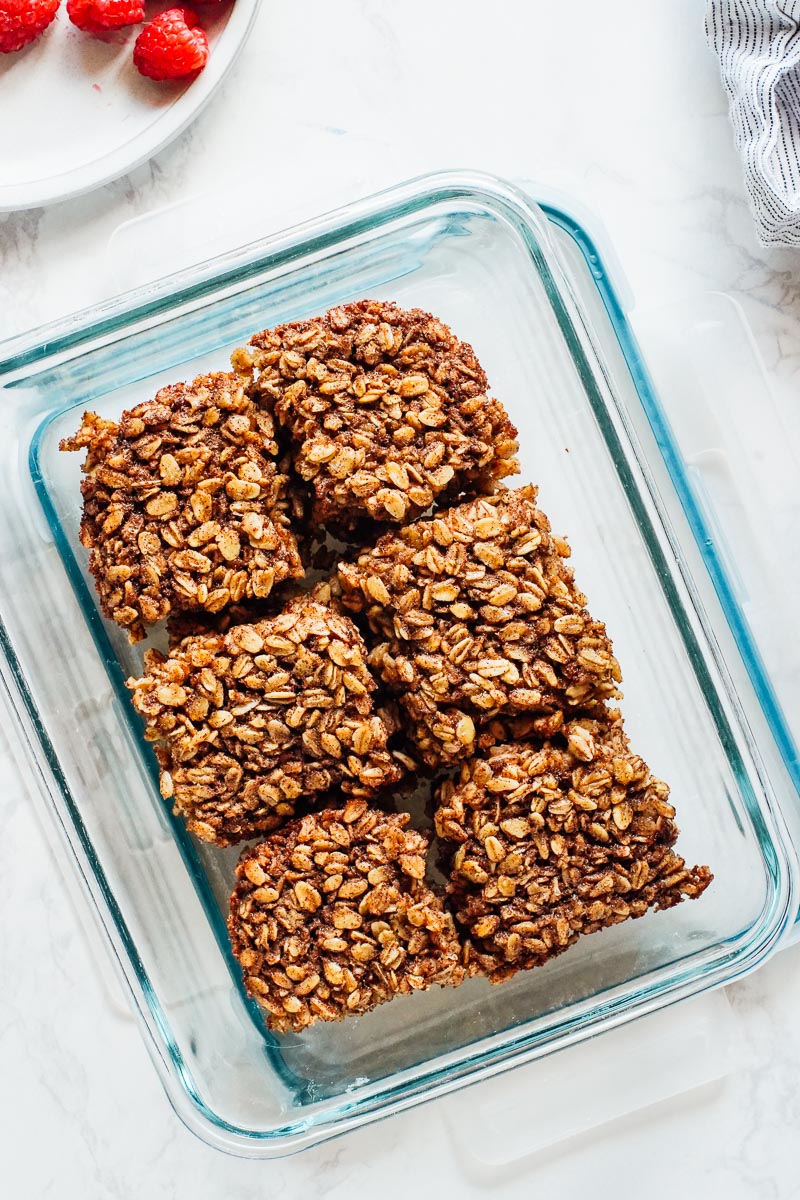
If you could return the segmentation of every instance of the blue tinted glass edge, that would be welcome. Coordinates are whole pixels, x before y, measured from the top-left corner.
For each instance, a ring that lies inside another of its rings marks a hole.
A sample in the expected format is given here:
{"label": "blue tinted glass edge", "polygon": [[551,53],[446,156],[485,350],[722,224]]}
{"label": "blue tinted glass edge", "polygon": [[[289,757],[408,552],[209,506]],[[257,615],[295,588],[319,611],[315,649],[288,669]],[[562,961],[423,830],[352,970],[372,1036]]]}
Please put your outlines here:
{"label": "blue tinted glass edge", "polygon": [[[581,224],[566,211],[544,203],[541,208],[548,218],[571,237],[582,254],[593,277],[655,439],[742,658],[744,665],[771,730],[795,790],[800,797],[800,758],[797,747],[750,627],[736,598],[726,571],[716,550],[712,531],[696,495],[665,412],[659,400],[630,323],[611,282],[596,244]],[[800,912],[795,920],[800,923]]]}

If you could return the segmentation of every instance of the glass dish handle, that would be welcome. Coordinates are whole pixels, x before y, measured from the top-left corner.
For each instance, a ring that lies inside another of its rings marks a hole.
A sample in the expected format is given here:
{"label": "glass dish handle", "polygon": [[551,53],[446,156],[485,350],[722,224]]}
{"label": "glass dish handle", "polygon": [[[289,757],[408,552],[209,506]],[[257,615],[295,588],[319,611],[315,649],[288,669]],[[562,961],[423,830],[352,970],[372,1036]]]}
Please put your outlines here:
{"label": "glass dish handle", "polygon": [[633,323],[695,493],[695,497],[741,604],[751,612],[768,606],[774,623],[777,615],[787,642],[795,642],[793,605],[788,603],[796,593],[783,571],[795,572],[800,584],[800,566],[783,557],[781,573],[774,572],[775,548],[796,532],[800,511],[800,450],[779,413],[764,365],[741,305],[725,293],[713,292],[689,296],[677,304],[633,315]]}
{"label": "glass dish handle", "polygon": [[740,1020],[723,991],[717,991],[611,1030],[582,1044],[560,1049],[544,1058],[461,1091],[446,1101],[444,1116],[460,1162],[494,1168],[507,1166],[546,1148],[654,1104],[711,1083],[751,1064],[739,1029]]}
{"label": "glass dish handle", "polygon": [[[84,944],[95,968],[95,974],[102,982],[107,1003],[116,1016],[128,1021],[133,1021],[133,1013],[125,995],[125,986],[118,963],[105,936],[94,904],[87,903],[87,895],[78,864],[73,856],[64,852],[66,843],[53,821],[47,790],[47,782],[38,764],[38,755],[31,745],[31,738],[35,736],[26,716],[24,702],[7,666],[4,656],[0,653],[0,788],[5,796],[20,794],[36,814],[38,828],[50,851],[50,862],[59,870],[65,893],[69,897],[72,913],[84,939]],[[0,624],[0,641],[5,632]]]}
{"label": "glass dish handle", "polygon": [[796,634],[796,599],[800,591],[800,557],[794,551],[800,519],[800,440],[791,410],[781,411],[742,305],[722,292],[691,295],[678,304],[634,316],[634,325],[685,467],[692,496],[702,527],[694,532],[721,561],[727,580],[714,582],[793,786],[781,798],[781,809],[796,845],[800,849],[800,754],[800,641]]}

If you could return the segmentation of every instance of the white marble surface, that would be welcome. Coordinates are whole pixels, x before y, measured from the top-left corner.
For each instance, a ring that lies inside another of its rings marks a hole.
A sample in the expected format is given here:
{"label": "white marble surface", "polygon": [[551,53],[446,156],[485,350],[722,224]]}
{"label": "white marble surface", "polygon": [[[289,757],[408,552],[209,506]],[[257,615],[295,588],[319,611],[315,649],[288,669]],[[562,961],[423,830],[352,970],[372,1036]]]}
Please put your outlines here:
{"label": "white marble surface", "polygon": [[[519,0],[489,4],[427,0],[287,4],[264,0],[257,27],[233,76],[193,128],[155,161],[96,194],[41,211],[0,218],[0,338],[97,300],[141,271],[112,233],[122,222],[189,197],[208,196],[210,246],[262,232],[422,171],[464,165],[561,188],[598,213],[611,237],[642,312],[715,288],[742,300],[784,421],[796,430],[800,419],[800,255],[757,246],[716,71],[701,34],[701,5],[691,0],[574,0],[568,5]],[[101,952],[67,895],[50,843],[8,753],[0,754],[0,1139],[3,1194],[18,1200],[84,1200],[350,1196],[373,1191],[386,1197],[452,1195],[662,1197],[673,1195],[782,1198],[800,1195],[800,946],[728,990],[735,1019],[736,1069],[723,1079],[602,1126],[502,1168],[487,1168],[451,1134],[459,1109],[446,1099],[289,1160],[259,1163],[226,1158],[189,1135],[172,1113],[133,1023],[104,981]],[[189,259],[205,254],[195,222],[188,220],[172,254]],[[234,221],[238,193],[258,196],[259,220]],[[683,1020],[679,1008],[670,1017],[676,1038]]]}

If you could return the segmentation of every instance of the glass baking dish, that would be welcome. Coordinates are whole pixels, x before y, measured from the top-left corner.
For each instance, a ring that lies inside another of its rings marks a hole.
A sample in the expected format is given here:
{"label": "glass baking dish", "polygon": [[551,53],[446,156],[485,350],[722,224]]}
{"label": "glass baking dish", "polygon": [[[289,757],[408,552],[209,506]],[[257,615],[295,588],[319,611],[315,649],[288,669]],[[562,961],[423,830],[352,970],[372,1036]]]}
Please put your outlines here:
{"label": "glass baking dish", "polygon": [[[447,174],[417,180],[99,307],[0,350],[3,489],[0,524],[2,676],[8,700],[48,806],[87,885],[172,1103],[190,1128],[219,1148],[253,1157],[284,1154],[559,1048],[752,970],[776,947],[797,915],[797,862],[781,811],[796,804],[778,710],[770,708],[758,656],[737,627],[724,571],[683,478],[681,464],[598,253],[585,230],[567,213],[537,206],[518,189],[481,175]],[[228,947],[223,920],[236,856],[192,841],[159,798],[153,759],[128,700],[123,679],[139,670],[142,650],[100,617],[78,539],[79,461],[56,450],[87,406],[112,417],[170,381],[226,365],[229,351],[255,330],[368,295],[433,310],[472,344],[520,431],[523,481],[533,480],[555,528],[569,537],[578,581],[613,637],[625,680],[623,709],[634,746],[671,785],[686,859],[711,864],[716,880],[701,900],[593,935],[550,964],[495,988],[477,979],[457,989],[398,999],[363,1018],[278,1038],[265,1030],[256,1007],[245,998]]]}

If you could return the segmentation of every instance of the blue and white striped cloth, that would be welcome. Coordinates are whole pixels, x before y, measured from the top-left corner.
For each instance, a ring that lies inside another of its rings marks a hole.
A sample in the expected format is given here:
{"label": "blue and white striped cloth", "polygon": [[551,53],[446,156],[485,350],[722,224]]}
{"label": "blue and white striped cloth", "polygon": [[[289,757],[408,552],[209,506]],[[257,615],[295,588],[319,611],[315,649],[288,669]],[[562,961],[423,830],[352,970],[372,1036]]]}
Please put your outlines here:
{"label": "blue and white striped cloth", "polygon": [[706,35],[720,61],[723,81],[728,95],[737,144],[743,159],[747,186],[762,243],[795,246],[800,245],[800,0],[707,0]]}

